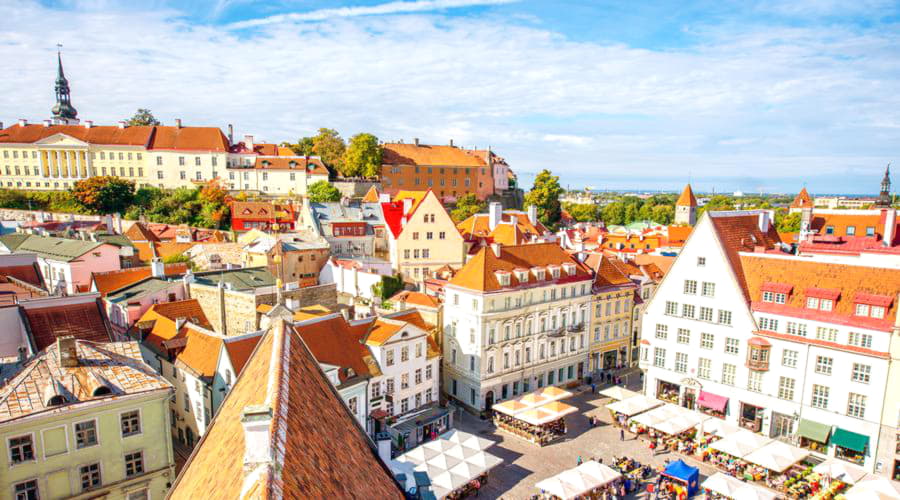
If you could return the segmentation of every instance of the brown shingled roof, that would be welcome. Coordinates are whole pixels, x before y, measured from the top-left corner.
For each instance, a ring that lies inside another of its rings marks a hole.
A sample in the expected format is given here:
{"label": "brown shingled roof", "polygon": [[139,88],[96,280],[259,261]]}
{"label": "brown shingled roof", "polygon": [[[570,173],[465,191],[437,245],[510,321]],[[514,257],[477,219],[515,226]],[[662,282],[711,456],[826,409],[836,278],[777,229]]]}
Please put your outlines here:
{"label": "brown shingled roof", "polygon": [[[369,441],[322,372],[317,361],[301,339],[291,328],[277,321],[263,337],[206,433],[175,482],[168,498],[176,500],[208,497],[212,491],[218,498],[359,498],[402,499],[403,495],[386,466],[381,463]],[[245,407],[262,405],[272,409],[272,419],[268,431],[273,460],[259,465],[260,476],[249,478],[244,466],[245,440],[242,418]]]}
{"label": "brown shingled roof", "polygon": [[84,303],[63,305],[51,305],[44,307],[24,307],[23,311],[28,322],[37,350],[45,349],[55,342],[58,337],[73,335],[76,339],[100,342],[109,342],[110,338],[105,318],[97,301],[93,300]]}

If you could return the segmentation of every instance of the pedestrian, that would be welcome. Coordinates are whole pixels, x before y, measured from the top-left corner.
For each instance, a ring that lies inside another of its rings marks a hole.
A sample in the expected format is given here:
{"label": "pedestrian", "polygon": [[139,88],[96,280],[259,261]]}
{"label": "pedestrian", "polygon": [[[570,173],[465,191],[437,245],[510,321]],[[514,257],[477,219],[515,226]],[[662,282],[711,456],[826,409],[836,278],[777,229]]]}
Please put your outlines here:
{"label": "pedestrian", "polygon": [[625,439],[625,433],[624,428],[620,428],[620,441],[624,441]]}
{"label": "pedestrian", "polygon": [[592,382],[591,385],[591,393],[594,394],[596,393],[596,384]]}
{"label": "pedestrian", "polygon": [[577,458],[577,464],[579,467],[582,463],[582,457],[579,455]]}

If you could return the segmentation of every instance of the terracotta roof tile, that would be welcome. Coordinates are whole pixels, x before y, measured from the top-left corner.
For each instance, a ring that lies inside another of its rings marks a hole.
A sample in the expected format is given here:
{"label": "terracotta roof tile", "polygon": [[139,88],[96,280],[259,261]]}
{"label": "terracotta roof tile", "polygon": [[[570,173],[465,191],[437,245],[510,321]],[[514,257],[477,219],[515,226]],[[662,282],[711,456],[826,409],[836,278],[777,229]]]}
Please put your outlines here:
{"label": "terracotta roof tile", "polygon": [[676,202],[676,206],[684,206],[697,207],[697,201],[695,197],[691,188],[690,184],[687,184]]}
{"label": "terracotta roof tile", "polygon": [[619,260],[612,257],[604,256],[600,261],[598,267],[594,269],[596,273],[594,284],[596,290],[601,291],[607,288],[619,288],[632,287],[636,288],[637,286],[612,260]]}
{"label": "terracotta roof tile", "polygon": [[408,144],[388,143],[383,145],[383,164],[411,165],[457,167],[486,167],[486,161],[479,155],[467,150],[451,146],[422,145]]}
{"label": "terracotta roof tile", "polygon": [[185,339],[185,345],[176,356],[176,364],[188,367],[199,377],[211,378],[215,376],[217,364],[223,343],[223,337],[216,335],[211,335],[189,325],[184,328],[179,337]]}
{"label": "terracotta roof tile", "polygon": [[808,192],[804,186],[801,190],[791,203],[789,208],[800,208],[811,207],[813,206],[813,202]]}
{"label": "terracotta roof tile", "polygon": [[65,336],[73,336],[77,339],[98,342],[109,342],[110,338],[105,317],[97,301],[93,300],[79,304],[53,305],[51,300],[45,307],[37,307],[44,304],[30,304],[22,309],[29,325],[37,350],[45,349],[55,342],[58,337]]}
{"label": "terracotta roof tile", "polygon": [[[368,348],[361,342],[369,328],[371,322],[356,323],[350,324],[339,314],[335,313],[330,315],[301,322],[295,325],[295,330],[302,338],[315,357],[320,362],[340,367],[339,377],[342,383],[361,377],[375,376],[380,374],[376,365],[370,363],[373,358]],[[351,375],[346,369],[352,369],[355,375]]]}
{"label": "terracotta roof tile", "polygon": [[[533,267],[561,266],[565,264],[575,265],[575,276],[568,276],[564,270],[560,269],[560,278],[555,282],[580,281],[590,279],[591,273],[587,266],[573,258],[555,243],[540,243],[515,246],[502,246],[500,250],[501,256],[497,257],[492,248],[483,248],[473,257],[450,279],[449,284],[469,289],[483,291],[492,291],[520,286],[520,282],[513,271],[517,269],[529,269],[529,276],[526,285],[534,285],[539,282],[531,271]],[[497,270],[511,273],[509,287],[502,287],[496,275]],[[552,283],[551,272],[547,270],[543,283]]]}
{"label": "terracotta roof tile", "polygon": [[174,256],[181,255],[197,243],[183,243],[172,241],[164,241],[159,243],[137,242],[134,245],[138,252],[138,259],[144,262],[150,262],[153,258],[153,249],[151,249],[151,245],[155,248],[156,254],[159,258],[164,259]]}
{"label": "terracotta roof tile", "polygon": [[361,201],[364,203],[375,203],[379,202],[380,195],[375,185],[372,185],[363,197]]}
{"label": "terracotta roof tile", "polygon": [[63,134],[91,144],[110,145],[144,146],[148,149],[161,149],[226,152],[229,148],[227,139],[218,128],[212,127],[137,126],[121,128],[117,126],[97,126],[89,128],[83,125],[52,125],[46,128],[41,124],[31,124],[23,127],[17,124],[0,131],[0,143],[33,143],[57,134]]}
{"label": "terracotta roof tile", "polygon": [[261,335],[250,335],[237,338],[233,338],[227,337],[224,339],[225,347],[235,373],[239,375],[243,369],[257,345],[262,337]]}
{"label": "terracotta roof tile", "polygon": [[[151,276],[152,270],[150,266],[142,266],[106,272],[92,273],[92,280],[97,290],[102,297],[113,291],[117,290],[136,283]],[[176,276],[187,272],[187,263],[173,263],[171,264],[165,264],[164,268],[166,276]]]}
{"label": "terracotta roof tile", "polygon": [[759,221],[760,215],[756,213],[727,212],[707,213],[711,220],[712,226],[721,243],[738,282],[748,301],[750,298],[739,252],[746,251],[753,251],[757,247],[761,247],[766,250],[772,250],[780,241],[777,232],[771,222],[766,233],[759,230]]}
{"label": "terracotta roof tile", "polygon": [[[316,359],[290,327],[283,330],[276,324],[261,340],[209,428],[174,484],[169,497],[175,500],[208,497],[211,491],[221,498],[361,498],[402,499],[403,495],[386,466],[381,463],[367,438],[322,372]],[[244,409],[252,405],[271,405],[273,416],[269,429],[272,463],[262,465],[260,477],[245,480],[244,459],[245,435],[241,421]]]}
{"label": "terracotta roof tile", "polygon": [[151,346],[158,352],[164,352],[163,342],[175,338],[180,332],[175,328],[177,319],[182,318],[195,324],[208,329],[212,328],[199,303],[195,298],[186,300],[154,304],[142,315],[137,324],[154,322],[144,341]]}
{"label": "terracotta roof tile", "polygon": [[277,170],[305,170],[309,173],[315,175],[328,175],[328,170],[319,158],[308,158],[301,156],[290,156],[286,157],[280,156],[262,156],[255,159],[254,168],[258,169]]}
{"label": "terracotta roof tile", "polygon": [[38,287],[43,287],[44,283],[36,263],[26,265],[0,267],[0,276],[5,277],[11,277]]}
{"label": "terracotta roof tile", "polygon": [[250,220],[274,220],[277,216],[277,220],[287,220],[292,221],[296,218],[293,206],[288,204],[277,204],[265,202],[238,201],[234,201],[231,207],[233,219]]}
{"label": "terracotta roof tile", "polygon": [[389,300],[395,302],[400,302],[415,306],[421,306],[431,308],[436,308],[440,306],[438,299],[435,297],[419,292],[404,290],[392,296]]}

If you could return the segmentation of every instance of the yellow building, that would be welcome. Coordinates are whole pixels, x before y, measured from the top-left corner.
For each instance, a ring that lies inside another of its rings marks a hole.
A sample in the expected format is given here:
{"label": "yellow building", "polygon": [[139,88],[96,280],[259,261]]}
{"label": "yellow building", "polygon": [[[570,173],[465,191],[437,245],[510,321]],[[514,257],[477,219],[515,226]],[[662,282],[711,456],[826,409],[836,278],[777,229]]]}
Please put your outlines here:
{"label": "yellow building", "polygon": [[465,247],[463,238],[447,211],[432,190],[426,191],[400,191],[392,202],[382,204],[385,223],[389,228],[389,248],[392,267],[408,281],[418,282],[430,277],[430,272],[448,265],[456,269],[461,268],[465,261]]}
{"label": "yellow building", "polygon": [[638,286],[611,261],[611,257],[594,254],[586,264],[593,268],[596,274],[593,289],[591,322],[590,367],[593,371],[606,370],[627,365],[630,360],[632,311],[634,306],[634,296]]}
{"label": "yellow building", "polygon": [[3,388],[0,403],[0,437],[4,449],[0,497],[31,499],[81,498],[136,499],[163,498],[175,476],[173,451],[169,434],[169,400],[173,393],[173,387],[143,362],[136,342],[95,343],[62,336],[52,345],[24,365]]}

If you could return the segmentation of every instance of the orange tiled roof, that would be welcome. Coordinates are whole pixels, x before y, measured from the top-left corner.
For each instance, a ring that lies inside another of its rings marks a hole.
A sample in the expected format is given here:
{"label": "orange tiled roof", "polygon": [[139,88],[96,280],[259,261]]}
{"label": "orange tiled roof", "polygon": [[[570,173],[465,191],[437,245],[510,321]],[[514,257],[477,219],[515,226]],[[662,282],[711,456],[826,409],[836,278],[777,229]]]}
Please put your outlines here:
{"label": "orange tiled roof", "polygon": [[42,123],[23,126],[16,124],[0,132],[0,143],[34,143],[57,134],[63,134],[91,144],[110,145],[143,146],[148,149],[161,149],[228,152],[228,142],[222,131],[215,127],[134,126],[120,128],[116,126],[97,126],[89,128],[83,125],[52,125],[45,128]]}
{"label": "orange tiled roof", "polygon": [[[464,237],[485,237],[494,235],[490,228],[489,214],[474,214],[457,225],[457,228]],[[501,221],[507,223],[514,223],[519,231],[529,236],[531,235],[542,236],[547,230],[538,220],[537,224],[532,224],[528,218],[528,213],[517,211],[504,211],[501,215]],[[501,227],[499,224],[494,231]]]}
{"label": "orange tiled roof", "polygon": [[[330,315],[301,322],[296,324],[295,328],[317,360],[323,363],[334,365],[340,367],[339,377],[342,383],[348,380],[363,377],[378,376],[380,372],[369,350],[361,341],[371,323],[357,324],[348,323],[340,314],[335,313]],[[351,376],[346,369],[353,369],[355,376]]]}
{"label": "orange tiled roof", "polygon": [[133,242],[159,242],[160,240],[158,236],[154,232],[149,230],[145,223],[138,222],[134,222],[123,235]]}
{"label": "orange tiled roof", "polygon": [[[102,297],[113,291],[136,283],[151,276],[152,270],[150,266],[140,266],[142,267],[127,268],[119,270],[95,273],[92,273],[92,280]],[[165,274],[168,276],[183,274],[187,272],[187,263],[173,263],[164,265]]]}
{"label": "orange tiled roof", "polygon": [[[132,394],[171,390],[171,385],[143,362],[137,342],[109,342],[99,343],[76,339],[75,344],[79,367],[63,367],[59,365],[58,344],[53,343],[22,367],[0,390],[0,422],[7,422],[20,418],[45,412],[75,409],[95,403],[99,400],[120,397],[124,394]],[[48,405],[50,392],[64,397],[63,405]],[[109,394],[94,396],[94,390],[104,384],[112,390]]]}
{"label": "orange tiled roof", "polygon": [[669,246],[678,247],[684,245],[691,233],[693,229],[691,226],[677,226],[671,225],[667,227],[667,242]]}
{"label": "orange tiled roof", "polygon": [[611,261],[619,259],[607,256],[603,256],[599,261],[598,265],[595,269],[596,273],[595,277],[594,286],[598,289],[603,289],[609,287],[623,287],[625,286],[636,287],[633,281],[616,265]]}
{"label": "orange tiled roof", "polygon": [[406,290],[399,292],[389,299],[391,302],[401,302],[415,306],[422,306],[430,308],[435,308],[439,307],[439,303],[436,297],[435,297],[419,292]]}
{"label": "orange tiled roof", "polygon": [[808,192],[804,186],[801,190],[791,203],[789,208],[800,208],[811,207],[813,206],[813,202]]}
{"label": "orange tiled roof", "polygon": [[407,322],[427,332],[435,328],[433,324],[426,322],[419,311],[415,309],[409,309],[384,315],[383,317],[390,318],[395,320]]}
{"label": "orange tiled roof", "polygon": [[294,170],[306,169],[310,174],[321,175],[328,175],[328,171],[319,158],[308,158],[300,156],[264,156],[262,157],[256,157],[255,161],[254,168],[259,169],[267,169],[271,170],[275,169]]}
{"label": "orange tiled roof", "polygon": [[660,273],[666,274],[674,262],[675,257],[669,256],[644,254],[634,255],[634,262],[639,265],[654,265]]}
{"label": "orange tiled roof", "polygon": [[186,341],[183,349],[176,355],[176,365],[186,366],[199,377],[211,378],[215,376],[217,364],[223,343],[223,337],[216,334],[211,335],[188,324],[178,336]]}
{"label": "orange tiled roof", "polygon": [[405,325],[403,321],[398,321],[382,318],[378,318],[373,323],[368,332],[365,340],[366,344],[371,345],[379,346],[389,341],[392,336],[402,330]]}
{"label": "orange tiled roof", "polygon": [[[821,235],[825,235],[828,226],[833,227],[833,234],[837,236],[848,236],[865,237],[867,227],[874,227],[874,233],[880,237],[883,237],[884,225],[883,215],[876,213],[872,213],[868,211],[860,211],[860,214],[834,214],[819,212],[813,212],[810,227]],[[850,225],[855,228],[855,235],[847,235],[847,229]]]}
{"label": "orange tiled roof", "polygon": [[141,242],[137,242],[133,244],[138,251],[138,259],[146,263],[152,261],[153,255],[153,251],[151,245],[155,248],[157,256],[164,260],[169,257],[182,254],[197,243],[182,243],[171,241],[166,241],[157,243]]}
{"label": "orange tiled roof", "polygon": [[765,250],[772,250],[780,241],[777,232],[771,222],[765,234],[759,228],[759,213],[719,212],[717,213],[706,213],[711,219],[712,226],[722,245],[735,276],[747,300],[749,300],[749,294],[744,273],[742,267],[742,262],[738,253],[744,251],[753,251],[757,246]]}
{"label": "orange tiled roof", "polygon": [[697,207],[697,201],[692,191],[690,184],[687,184],[676,202],[676,206],[684,206]]}
{"label": "orange tiled roof", "polygon": [[361,201],[364,203],[376,203],[380,201],[380,195],[375,185],[372,185],[363,197]]}
{"label": "orange tiled roof", "polygon": [[[370,442],[322,372],[316,359],[296,333],[277,320],[272,329],[264,335],[204,436],[173,485],[169,498],[175,500],[205,497],[213,490],[219,498],[358,498],[402,499],[403,495],[386,466],[380,462]],[[241,421],[245,407],[262,405],[271,409],[272,419],[268,431],[273,460],[259,466],[259,477],[251,476],[244,468],[245,434]]]}
{"label": "orange tiled roof", "polygon": [[[501,256],[497,258],[492,248],[487,247],[482,249],[473,257],[450,279],[449,284],[478,291],[494,291],[503,289],[496,275],[497,271],[510,272],[510,288],[519,286],[520,284],[514,272],[517,268],[529,270],[528,284],[536,284],[536,278],[530,269],[534,267],[560,266],[567,263],[575,264],[576,274],[572,277],[567,276],[564,270],[560,269],[560,277],[557,281],[585,280],[591,277],[590,271],[584,264],[577,261],[555,243],[538,243],[525,245],[500,247]],[[551,283],[552,279],[549,271],[546,271],[544,283]]]}
{"label": "orange tiled roof", "polygon": [[485,167],[486,163],[482,157],[468,150],[450,146],[446,146],[388,143],[383,145],[383,164],[459,167]]}
{"label": "orange tiled roof", "polygon": [[219,152],[229,152],[229,143],[227,137],[216,127],[192,127],[156,126],[148,149],[165,150],[197,150]]}
{"label": "orange tiled roof", "polygon": [[143,314],[138,323],[153,321],[154,323],[144,342],[150,344],[159,351],[163,350],[163,341],[170,340],[176,337],[179,333],[175,327],[176,320],[182,318],[195,324],[208,329],[212,328],[202,308],[196,299],[185,300],[163,303],[153,305]]}
{"label": "orange tiled roof", "polygon": [[900,270],[843,264],[838,264],[792,258],[776,258],[744,254],[740,258],[745,273],[751,301],[756,305],[769,305],[761,303],[763,287],[767,283],[777,283],[793,285],[793,292],[788,295],[786,303],[781,307],[793,309],[797,312],[808,312],[818,319],[826,320],[826,312],[806,310],[806,290],[813,289],[833,290],[840,293],[833,305],[833,314],[853,319],[861,325],[869,321],[854,316],[857,296],[868,294],[893,298],[884,316],[879,322],[889,327],[894,324],[898,306],[896,299],[900,285]]}
{"label": "orange tiled roof", "polygon": [[271,220],[276,219],[280,221],[293,220],[294,216],[294,206],[287,204],[281,204],[266,202],[244,201],[233,201],[231,206],[232,219],[251,220]]}
{"label": "orange tiled roof", "polygon": [[263,335],[249,335],[237,338],[229,337],[223,339],[224,344],[233,368],[236,374],[240,374]]}

